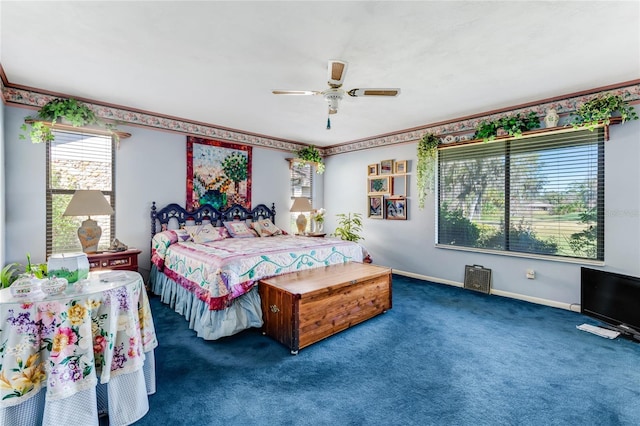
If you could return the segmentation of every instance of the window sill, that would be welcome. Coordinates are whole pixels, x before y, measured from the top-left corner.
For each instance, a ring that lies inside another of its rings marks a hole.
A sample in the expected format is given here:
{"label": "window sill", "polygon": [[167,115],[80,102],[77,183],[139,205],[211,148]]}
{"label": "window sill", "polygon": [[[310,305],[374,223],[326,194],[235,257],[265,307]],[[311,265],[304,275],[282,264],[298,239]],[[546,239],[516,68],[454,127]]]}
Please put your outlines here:
{"label": "window sill", "polygon": [[514,257],[547,261],[576,264],[598,266],[605,266],[605,261],[587,259],[544,255],[525,253],[485,249],[455,246],[440,244],[436,243],[434,247],[441,249],[460,251],[494,255]]}

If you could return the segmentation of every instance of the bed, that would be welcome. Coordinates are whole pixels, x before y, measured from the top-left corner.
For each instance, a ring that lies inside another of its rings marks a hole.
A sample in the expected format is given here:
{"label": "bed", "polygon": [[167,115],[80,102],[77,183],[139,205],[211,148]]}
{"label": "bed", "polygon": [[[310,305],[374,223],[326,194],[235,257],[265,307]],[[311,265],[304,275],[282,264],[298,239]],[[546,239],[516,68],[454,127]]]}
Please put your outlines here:
{"label": "bed", "polygon": [[153,202],[151,209],[151,261],[150,290],[189,321],[189,326],[204,340],[213,340],[232,335],[251,327],[261,327],[263,323],[261,304],[257,286],[259,280],[298,271],[351,262],[363,262],[364,249],[356,243],[333,238],[304,237],[291,235],[275,226],[275,206],[258,205],[251,209],[236,204],[222,212],[210,205],[203,205],[190,213],[176,203],[159,209]]}

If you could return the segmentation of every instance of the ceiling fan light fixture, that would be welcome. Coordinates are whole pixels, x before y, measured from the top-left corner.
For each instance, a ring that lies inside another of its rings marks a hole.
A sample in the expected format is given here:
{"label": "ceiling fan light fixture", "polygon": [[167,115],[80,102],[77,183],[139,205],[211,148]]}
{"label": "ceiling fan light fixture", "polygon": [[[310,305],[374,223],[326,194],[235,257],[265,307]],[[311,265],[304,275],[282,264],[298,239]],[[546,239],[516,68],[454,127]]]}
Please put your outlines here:
{"label": "ceiling fan light fixture", "polygon": [[272,90],[273,94],[280,95],[322,95],[328,105],[327,131],[331,129],[330,116],[338,112],[339,104],[346,94],[352,97],[375,96],[394,97],[400,94],[400,88],[358,88],[346,91],[342,87],[348,66],[348,62],[337,60],[329,60],[328,67],[328,84],[329,88],[323,91],[307,90]]}
{"label": "ceiling fan light fixture", "polygon": [[327,102],[329,106],[330,113],[335,113],[338,111],[339,103],[343,98],[343,91],[335,89],[331,89],[324,93],[324,98]]}

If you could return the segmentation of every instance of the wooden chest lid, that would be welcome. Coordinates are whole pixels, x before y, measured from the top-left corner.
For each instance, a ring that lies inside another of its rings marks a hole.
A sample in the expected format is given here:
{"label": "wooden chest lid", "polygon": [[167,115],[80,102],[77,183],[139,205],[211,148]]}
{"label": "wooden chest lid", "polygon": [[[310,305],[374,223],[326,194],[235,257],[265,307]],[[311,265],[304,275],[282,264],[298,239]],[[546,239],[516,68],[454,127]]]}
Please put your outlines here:
{"label": "wooden chest lid", "polygon": [[320,293],[334,291],[348,285],[352,285],[362,281],[392,274],[391,268],[353,262],[342,264],[329,266],[290,273],[262,280],[261,282],[273,287],[281,289],[296,296],[298,298],[302,298],[316,295]]}

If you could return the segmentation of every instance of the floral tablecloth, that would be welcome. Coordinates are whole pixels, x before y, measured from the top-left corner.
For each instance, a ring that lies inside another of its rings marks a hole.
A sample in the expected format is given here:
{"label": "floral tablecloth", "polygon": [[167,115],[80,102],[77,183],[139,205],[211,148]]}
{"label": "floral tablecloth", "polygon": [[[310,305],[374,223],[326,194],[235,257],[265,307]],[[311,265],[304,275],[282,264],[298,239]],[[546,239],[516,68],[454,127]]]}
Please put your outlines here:
{"label": "floral tablecloth", "polygon": [[19,300],[12,297],[9,289],[0,290],[0,409],[19,404],[36,395],[41,388],[46,386],[47,402],[62,399],[101,383],[107,383],[113,377],[141,369],[145,359],[145,353],[153,350],[157,343],[151,311],[142,278],[137,272],[116,271],[99,275],[92,273],[90,282],[81,290],[72,286],[61,295],[47,297],[40,300]]}

